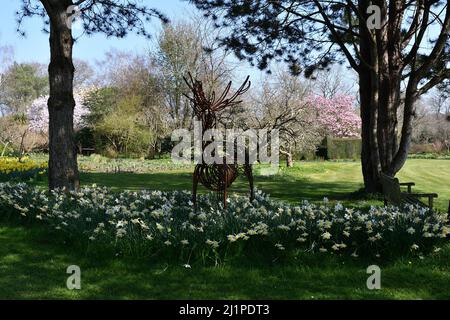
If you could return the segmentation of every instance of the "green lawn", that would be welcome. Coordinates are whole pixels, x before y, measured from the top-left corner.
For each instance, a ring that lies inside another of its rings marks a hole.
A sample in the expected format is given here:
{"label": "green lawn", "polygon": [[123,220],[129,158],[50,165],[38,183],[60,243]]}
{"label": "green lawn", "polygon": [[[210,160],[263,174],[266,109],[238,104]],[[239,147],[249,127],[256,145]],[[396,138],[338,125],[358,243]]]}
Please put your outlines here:
{"label": "green lawn", "polygon": [[[343,202],[347,205],[365,205],[365,201],[352,194],[363,186],[360,162],[324,162],[297,162],[294,168],[287,169],[283,167],[278,175],[272,176],[258,176],[259,168],[255,169],[256,176],[255,181],[257,187],[277,199],[293,202],[304,200],[321,201],[325,196],[332,200],[338,200]],[[192,190],[191,169],[136,174],[130,173],[82,173],[81,178],[83,184],[89,185],[94,184],[103,185],[117,189],[149,189],[168,190],[181,189]],[[450,160],[432,160],[410,159],[398,175],[401,182],[412,181],[416,183],[412,191],[419,192],[438,193],[439,197],[435,202],[436,208],[447,213],[450,196]],[[232,192],[247,192],[248,187],[245,180],[241,177],[232,187]],[[369,204],[378,204],[382,203],[371,200]],[[46,182],[41,180],[40,185],[46,186]]]}
{"label": "green lawn", "polygon": [[[207,267],[193,264],[191,270],[163,261],[131,261],[86,255],[62,244],[56,244],[45,231],[35,228],[29,228],[2,223],[0,230],[0,299],[48,299],[52,298],[87,299],[313,299],[380,299],[450,299],[450,247],[440,253],[422,260],[416,259],[402,259],[388,263],[381,263],[377,261],[352,261],[338,257],[305,255],[295,263],[284,264],[275,262],[262,265],[258,263],[252,264],[248,261],[216,267]],[[80,265],[82,274],[82,290],[71,291],[65,288],[67,266],[74,264]],[[382,271],[381,284],[383,289],[371,291],[366,288],[366,267],[372,264],[379,264]]]}
{"label": "green lawn", "polygon": [[[439,253],[421,259],[404,257],[393,261],[363,261],[325,255],[304,255],[294,262],[275,261],[262,263],[243,258],[242,261],[233,261],[217,267],[207,267],[194,263],[190,269],[165,261],[133,261],[112,257],[103,257],[72,245],[66,245],[59,238],[40,227],[21,226],[13,222],[2,221],[0,228],[0,299],[10,298],[29,299],[36,298],[141,299],[331,299],[363,298],[414,299],[450,299],[450,245]],[[361,199],[351,194],[362,186],[360,166],[357,162],[300,162],[292,169],[282,171],[279,175],[272,177],[255,176],[256,183],[259,188],[279,199],[294,202],[304,199],[319,200],[325,197],[359,205],[378,202]],[[105,185],[118,189],[136,189],[143,188],[167,190],[176,189],[191,189],[190,171],[185,170],[142,174],[126,174],[82,173],[82,183]],[[450,197],[450,160],[409,160],[399,176],[402,181],[414,181],[417,185],[416,190],[422,192],[435,192],[439,194],[438,207],[446,211]],[[66,289],[66,267],[73,264],[80,265],[82,272],[82,291],[70,291]],[[366,290],[366,268],[371,264],[378,264],[382,269],[382,289],[377,291]],[[246,187],[245,182],[241,180],[233,187],[235,191],[244,192]]]}

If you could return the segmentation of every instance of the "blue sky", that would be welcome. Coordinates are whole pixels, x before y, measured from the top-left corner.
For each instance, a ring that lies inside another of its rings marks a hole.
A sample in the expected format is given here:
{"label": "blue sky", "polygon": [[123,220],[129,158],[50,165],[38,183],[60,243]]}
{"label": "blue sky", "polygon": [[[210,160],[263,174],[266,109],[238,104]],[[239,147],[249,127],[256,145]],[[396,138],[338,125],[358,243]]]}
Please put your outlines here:
{"label": "blue sky", "polygon": [[[24,29],[27,33],[26,38],[20,37],[16,31],[17,27],[15,19],[15,11],[19,8],[19,0],[2,0],[2,8],[0,12],[0,45],[9,45],[13,47],[15,52],[15,60],[19,62],[31,61],[45,63],[49,61],[48,35],[42,32],[42,22],[39,18],[35,18],[26,20]],[[126,38],[121,40],[112,38],[107,39],[104,35],[95,35],[91,37],[84,36],[79,38],[74,48],[74,57],[90,61],[102,58],[105,51],[107,51],[111,48],[115,48],[123,50],[141,51],[147,48],[152,44],[149,41],[137,36],[131,34]],[[144,0],[151,6],[158,9],[167,15],[170,19],[175,20],[185,17],[196,10],[195,8],[186,1],[174,0]],[[148,29],[156,34],[161,27],[159,22],[156,19],[150,23]],[[77,31],[74,27],[74,35],[77,36]]]}

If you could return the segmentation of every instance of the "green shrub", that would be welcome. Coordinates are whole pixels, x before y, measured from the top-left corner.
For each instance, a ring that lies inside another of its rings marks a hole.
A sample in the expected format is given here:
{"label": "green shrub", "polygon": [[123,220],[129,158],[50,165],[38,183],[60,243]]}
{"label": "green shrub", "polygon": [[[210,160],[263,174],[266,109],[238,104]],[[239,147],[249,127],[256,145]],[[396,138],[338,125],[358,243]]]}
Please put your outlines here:
{"label": "green shrub", "polygon": [[360,158],[362,145],[361,139],[357,138],[339,138],[327,137],[326,139],[327,155],[327,159],[333,160],[342,159],[351,159],[355,160]]}
{"label": "green shrub", "polygon": [[12,154],[14,151],[12,147],[8,144],[4,145],[0,145],[0,157],[4,156],[8,156]]}
{"label": "green shrub", "polygon": [[450,154],[449,152],[447,153],[416,153],[418,154],[413,153],[408,155],[408,158],[411,159],[431,159],[446,160],[450,160]]}
{"label": "green shrub", "polygon": [[301,151],[294,154],[294,159],[298,160],[302,160],[309,161],[316,160],[319,158],[315,151]]}

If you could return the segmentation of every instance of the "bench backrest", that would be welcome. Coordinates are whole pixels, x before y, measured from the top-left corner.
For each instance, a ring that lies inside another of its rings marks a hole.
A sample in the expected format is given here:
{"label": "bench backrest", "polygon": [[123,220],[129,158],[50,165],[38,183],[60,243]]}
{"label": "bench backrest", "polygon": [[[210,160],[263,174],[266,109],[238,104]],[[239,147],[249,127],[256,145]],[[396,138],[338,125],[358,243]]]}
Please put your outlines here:
{"label": "bench backrest", "polygon": [[393,204],[398,205],[402,204],[401,203],[401,192],[399,182],[400,181],[396,178],[391,177],[383,173],[381,173],[380,179],[382,186],[383,192],[385,199]]}

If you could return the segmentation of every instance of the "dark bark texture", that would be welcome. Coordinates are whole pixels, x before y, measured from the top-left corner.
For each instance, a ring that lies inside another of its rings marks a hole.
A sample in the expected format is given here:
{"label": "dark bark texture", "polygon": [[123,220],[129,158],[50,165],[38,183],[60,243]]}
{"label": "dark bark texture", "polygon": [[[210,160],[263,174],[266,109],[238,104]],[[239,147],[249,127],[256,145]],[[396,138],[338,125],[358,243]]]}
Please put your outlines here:
{"label": "dark bark texture", "polygon": [[50,43],[51,59],[49,67],[50,97],[48,101],[49,119],[49,189],[64,188],[68,190],[74,190],[79,188],[79,178],[76,147],[74,141],[73,116],[75,103],[73,95],[73,89],[74,67],[72,57],[73,42],[72,33],[68,23],[67,9],[71,5],[71,1],[46,1],[44,4],[50,19]]}
{"label": "dark bark texture", "polygon": [[[359,40],[359,58],[360,62],[357,69],[359,76],[362,129],[362,169],[366,191],[371,193],[381,191],[379,180],[381,171],[393,177],[403,166],[407,158],[412,136],[412,123],[415,113],[415,104],[420,96],[431,87],[426,85],[419,87],[420,81],[424,80],[432,65],[437,61],[437,57],[443,55],[444,46],[448,41],[450,12],[447,5],[445,18],[443,22],[441,31],[431,54],[425,60],[420,62],[420,67],[416,67],[417,53],[415,47],[411,50],[409,55],[405,56],[404,49],[409,40],[402,37],[401,25],[403,20],[402,1],[374,1],[381,8],[382,20],[382,25],[381,29],[370,30],[361,24],[359,30],[361,36]],[[400,134],[397,130],[398,126],[398,113],[403,102],[403,121]],[[359,0],[359,7],[364,13],[370,2],[366,0]],[[408,70],[407,87],[402,93],[401,85],[406,70]],[[426,6],[421,27],[415,28],[426,30],[427,24]],[[419,31],[419,38],[424,35]],[[433,79],[428,83],[433,83]]]}

